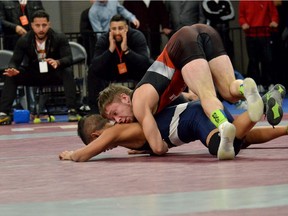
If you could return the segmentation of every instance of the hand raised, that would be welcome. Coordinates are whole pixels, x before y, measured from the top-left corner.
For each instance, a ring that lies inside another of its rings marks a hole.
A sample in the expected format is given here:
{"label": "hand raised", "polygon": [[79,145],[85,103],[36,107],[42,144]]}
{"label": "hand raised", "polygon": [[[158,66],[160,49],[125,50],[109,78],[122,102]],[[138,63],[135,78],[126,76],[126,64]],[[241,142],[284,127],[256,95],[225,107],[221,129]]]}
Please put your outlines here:
{"label": "hand raised", "polygon": [[109,49],[111,53],[113,53],[116,47],[116,41],[115,40],[112,32],[109,32]]}

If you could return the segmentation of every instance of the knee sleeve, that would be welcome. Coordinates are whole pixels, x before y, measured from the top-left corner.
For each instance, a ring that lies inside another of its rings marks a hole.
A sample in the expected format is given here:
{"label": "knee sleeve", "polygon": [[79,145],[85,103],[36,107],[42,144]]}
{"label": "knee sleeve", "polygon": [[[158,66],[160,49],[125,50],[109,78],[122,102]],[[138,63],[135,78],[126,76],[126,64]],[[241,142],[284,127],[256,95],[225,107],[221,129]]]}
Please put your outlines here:
{"label": "knee sleeve", "polygon": [[[218,156],[217,155],[217,154],[220,142],[220,135],[219,137],[218,132],[217,132],[215,133],[214,133],[210,139],[208,146],[209,153],[212,155]],[[236,156],[239,152],[241,148],[243,141],[236,138],[235,138],[233,143],[234,147],[235,154]]]}

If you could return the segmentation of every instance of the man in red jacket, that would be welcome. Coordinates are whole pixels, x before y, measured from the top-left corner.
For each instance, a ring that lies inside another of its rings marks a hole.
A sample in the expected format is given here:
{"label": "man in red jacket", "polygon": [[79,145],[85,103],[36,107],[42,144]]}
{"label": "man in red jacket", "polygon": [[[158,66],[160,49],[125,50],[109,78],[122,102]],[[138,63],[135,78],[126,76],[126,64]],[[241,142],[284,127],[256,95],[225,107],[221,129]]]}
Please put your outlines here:
{"label": "man in red jacket", "polygon": [[[270,37],[271,31],[275,31],[278,26],[278,19],[279,21],[278,13],[273,1],[249,1],[241,0],[239,3],[239,23],[246,35],[246,44],[249,61],[247,75],[248,76],[253,78],[259,86],[258,87],[259,92],[266,91],[262,86],[267,87],[272,84],[272,70],[271,66],[272,58],[272,50]],[[258,67],[261,62],[261,69]]]}

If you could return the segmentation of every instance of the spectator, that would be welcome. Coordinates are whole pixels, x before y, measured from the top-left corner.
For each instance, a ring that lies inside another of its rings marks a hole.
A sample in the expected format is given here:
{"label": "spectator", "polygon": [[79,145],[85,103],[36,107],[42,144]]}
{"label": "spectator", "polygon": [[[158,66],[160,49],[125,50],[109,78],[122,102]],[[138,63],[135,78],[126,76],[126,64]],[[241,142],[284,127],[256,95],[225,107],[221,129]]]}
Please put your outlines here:
{"label": "spectator", "polygon": [[137,16],[141,24],[139,29],[145,36],[149,46],[150,50],[150,54],[153,59],[157,58],[161,51],[161,30],[165,35],[169,35],[171,33],[171,29],[169,27],[169,16],[167,10],[163,1],[155,0],[151,0],[133,1],[127,0],[123,2],[123,6]]}
{"label": "spectator", "polygon": [[9,115],[13,102],[16,97],[17,85],[40,86],[62,83],[63,81],[64,88],[68,109],[68,113],[69,121],[77,121],[78,117],[76,111],[76,88],[71,65],[72,63],[72,53],[67,39],[64,34],[56,33],[50,28],[49,15],[44,11],[36,11],[31,18],[31,24],[32,30],[18,40],[11,60],[8,67],[4,73],[5,77],[3,90],[0,102],[0,125],[11,124],[11,118]]}
{"label": "spectator", "polygon": [[280,83],[284,85],[284,86],[288,86],[288,82],[286,72],[283,68],[288,68],[288,61],[287,63],[288,55],[288,1],[279,0],[275,0],[273,1],[276,6],[278,12],[279,18],[278,32],[273,32],[272,37],[273,43],[272,48],[273,46],[273,73],[274,83]]}
{"label": "spectator", "polygon": [[[90,7],[82,11],[80,18],[80,33],[81,35],[80,40],[79,42],[83,45],[86,50],[88,59],[87,60],[87,64],[89,65],[92,59],[94,51],[94,46],[96,42],[96,37],[93,30],[92,26],[89,19],[89,11],[91,7]],[[91,6],[96,1],[94,0],[90,0]]]}
{"label": "spectator", "polygon": [[92,113],[98,113],[97,100],[99,92],[101,91],[111,82],[132,80],[139,81],[152,63],[148,56],[147,44],[143,33],[138,30],[129,27],[124,17],[120,15],[114,15],[110,22],[110,31],[102,35],[97,41],[95,49],[94,57],[88,71],[88,99],[90,108]]}
{"label": "spectator", "polygon": [[[276,30],[278,26],[279,19],[277,10],[275,6],[272,1],[251,1],[241,0],[239,3],[239,23],[245,33],[246,37],[246,47],[248,55],[249,61],[247,73],[247,76],[253,77],[258,85],[258,92],[265,92],[267,87],[272,84],[272,50],[270,37],[272,31]],[[259,64],[262,66],[259,69]]]}
{"label": "spectator", "polygon": [[235,15],[233,6],[230,0],[219,0],[221,1],[213,0],[203,0],[202,3],[203,9],[205,16],[207,19],[207,24],[213,27],[219,33],[222,40],[227,53],[230,58],[232,63],[234,62],[234,50],[233,43],[230,38],[230,29],[229,22],[235,18]]}
{"label": "spectator", "polygon": [[0,18],[2,21],[3,35],[4,33],[3,42],[3,48],[7,50],[14,50],[16,43],[20,36],[24,35],[31,29],[30,24],[32,15],[35,11],[40,10],[44,10],[43,6],[41,1],[20,0],[18,1],[0,1]]}
{"label": "spectator", "polygon": [[168,0],[170,1],[165,1],[165,4],[167,8],[169,14],[170,24],[173,30],[172,34],[173,33],[177,31],[184,26],[200,23],[205,24],[206,22],[206,18],[203,12],[201,1],[172,1]]}
{"label": "spectator", "polygon": [[[94,32],[107,32],[109,29],[109,23],[112,17],[116,14],[120,14],[126,19],[130,22],[133,23],[136,28],[139,28],[140,24],[139,20],[130,12],[120,4],[118,0],[96,0],[93,4],[89,11],[89,19],[93,28]],[[98,39],[102,33],[98,33],[97,35]]]}

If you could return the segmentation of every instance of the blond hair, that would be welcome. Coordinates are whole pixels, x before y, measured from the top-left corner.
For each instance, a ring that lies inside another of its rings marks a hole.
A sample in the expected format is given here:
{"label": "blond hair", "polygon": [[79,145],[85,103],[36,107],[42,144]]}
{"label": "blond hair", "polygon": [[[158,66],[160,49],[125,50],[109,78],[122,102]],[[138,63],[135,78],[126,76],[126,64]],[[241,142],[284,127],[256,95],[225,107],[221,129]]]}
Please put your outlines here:
{"label": "blond hair", "polygon": [[131,96],[132,92],[132,90],[125,86],[118,84],[111,84],[99,93],[98,104],[99,111],[102,116],[105,116],[105,107],[113,102],[120,102],[120,97],[123,93],[127,95]]}

